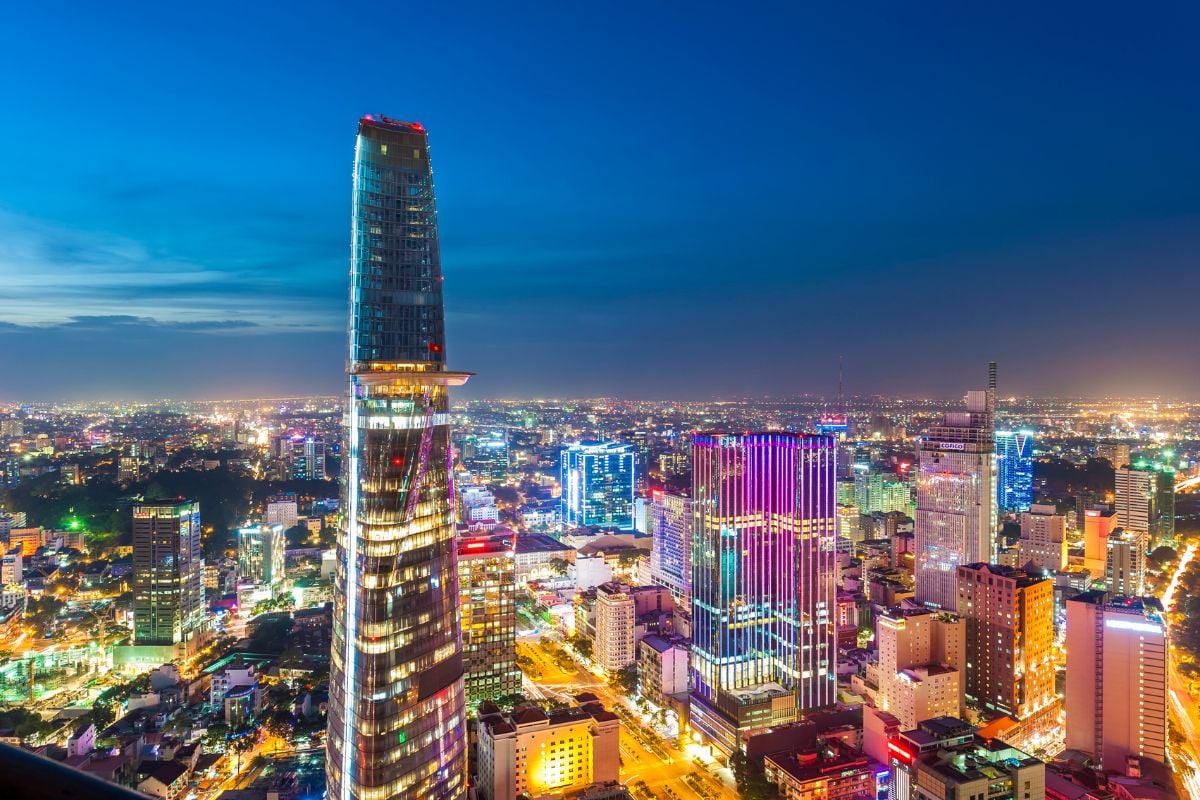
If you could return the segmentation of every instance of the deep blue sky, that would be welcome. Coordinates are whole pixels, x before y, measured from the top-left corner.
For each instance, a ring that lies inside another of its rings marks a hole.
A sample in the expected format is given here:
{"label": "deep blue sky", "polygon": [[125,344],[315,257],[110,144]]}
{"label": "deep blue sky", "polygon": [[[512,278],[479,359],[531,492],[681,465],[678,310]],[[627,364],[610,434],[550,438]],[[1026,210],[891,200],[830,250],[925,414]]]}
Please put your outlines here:
{"label": "deep blue sky", "polygon": [[339,391],[343,364],[351,163],[356,119],[369,111],[423,122],[430,131],[438,191],[452,367],[476,371],[472,395],[673,397],[835,391],[837,355],[845,356],[847,391],[953,395],[981,382],[986,360],[1000,360],[1005,393],[1200,395],[1196,332],[1200,292],[1200,100],[1196,5],[888,3],[847,4],[531,4],[526,7],[429,3],[323,4],[21,4],[6,11],[0,50],[0,399],[254,396]]}

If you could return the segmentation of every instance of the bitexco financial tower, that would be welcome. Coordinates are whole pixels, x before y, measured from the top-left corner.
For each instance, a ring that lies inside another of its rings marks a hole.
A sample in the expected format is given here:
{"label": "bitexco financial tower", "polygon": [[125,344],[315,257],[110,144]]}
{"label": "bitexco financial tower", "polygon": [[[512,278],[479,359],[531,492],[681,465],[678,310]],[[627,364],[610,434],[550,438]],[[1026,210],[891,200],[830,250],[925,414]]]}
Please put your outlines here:
{"label": "bitexco financial tower", "polygon": [[448,387],[464,383],[470,374],[446,370],[442,286],[435,205],[427,135],[422,125],[369,115],[359,121],[353,179],[348,380],[342,475],[342,525],[338,544],[327,748],[328,797],[338,800],[447,799],[466,795],[465,715],[451,481]]}

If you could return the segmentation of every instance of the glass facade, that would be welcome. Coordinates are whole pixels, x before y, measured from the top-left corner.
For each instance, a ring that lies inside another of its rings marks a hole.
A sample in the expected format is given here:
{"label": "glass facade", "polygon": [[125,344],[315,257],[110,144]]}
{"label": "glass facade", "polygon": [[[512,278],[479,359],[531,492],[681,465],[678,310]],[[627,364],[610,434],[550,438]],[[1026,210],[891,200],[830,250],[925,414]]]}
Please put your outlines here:
{"label": "glass facade", "polygon": [[979,562],[994,563],[994,547],[997,524],[997,489],[993,431],[994,407],[989,393],[973,391],[968,394],[968,411],[948,413],[942,425],[932,427],[919,442],[917,484],[917,501],[914,530],[915,562],[915,600],[929,607],[957,611],[957,570],[959,566]]}
{"label": "glass facade", "polygon": [[259,584],[272,585],[282,582],[284,576],[285,558],[284,527],[280,524],[255,526],[239,529],[238,533],[239,553],[239,570],[241,577],[249,579]]}
{"label": "glass facade", "polygon": [[1029,510],[1033,502],[1033,434],[1028,431],[996,431],[995,440],[997,475],[997,502],[1000,511],[1020,512]]}
{"label": "glass facade", "polygon": [[177,501],[169,503],[135,505],[132,513],[133,545],[134,641],[135,645],[172,645],[193,642],[199,638],[204,622],[203,564],[199,502]]}
{"label": "glass facade", "polygon": [[736,708],[746,706],[747,689],[778,686],[790,694],[785,710],[773,699],[769,723],[785,722],[786,713],[832,705],[836,694],[836,657],[833,615],[836,576],[835,523],[836,444],[832,436],[774,433],[735,435],[696,434],[693,446],[692,626],[693,642],[691,669],[693,698],[728,718],[731,728],[745,728]]}
{"label": "glass facade", "polygon": [[342,521],[338,539],[327,758],[328,798],[369,800],[461,798],[466,792],[464,684],[458,609],[459,595],[450,464],[448,387],[466,382],[467,374],[445,371],[440,267],[427,136],[421,125],[368,116],[360,120],[354,171],[348,385],[342,477]]}
{"label": "glass facade", "polygon": [[651,497],[651,531],[652,537],[651,560],[651,577],[654,583],[667,587],[681,604],[688,605],[691,599],[691,541],[692,507],[691,498],[657,491]]}
{"label": "glass facade", "polygon": [[522,674],[516,664],[516,598],[515,543],[512,534],[471,538],[459,541],[459,582],[462,617],[463,652],[467,703],[473,708],[486,699],[494,701],[504,696],[520,693]]}
{"label": "glass facade", "polygon": [[632,445],[615,442],[586,441],[567,446],[561,453],[562,516],[564,524],[570,528],[595,526],[629,530],[634,529],[634,492],[636,484],[635,451]]}

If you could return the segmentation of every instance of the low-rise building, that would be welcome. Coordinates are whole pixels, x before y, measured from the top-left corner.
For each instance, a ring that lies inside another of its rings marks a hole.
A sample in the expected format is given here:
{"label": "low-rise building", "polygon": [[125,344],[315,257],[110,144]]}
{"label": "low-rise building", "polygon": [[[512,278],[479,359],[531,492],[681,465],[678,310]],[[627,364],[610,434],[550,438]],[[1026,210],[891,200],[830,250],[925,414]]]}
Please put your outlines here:
{"label": "low-rise building", "polygon": [[[547,580],[558,576],[553,563],[558,560],[572,562],[576,549],[551,536],[539,533],[525,533],[516,536],[514,560],[518,587],[532,580]],[[496,533],[505,533],[497,528]]]}
{"label": "low-rise building", "polygon": [[184,765],[171,761],[164,761],[156,767],[150,775],[138,784],[137,789],[145,794],[165,800],[172,800],[183,795],[188,790],[188,770]]}
{"label": "low-rise building", "polygon": [[891,774],[890,797],[894,800],[960,800],[972,798],[1012,798],[1016,800],[1036,800],[1045,797],[1045,763],[997,739],[980,737],[970,724],[953,717],[941,717],[921,722],[917,729],[902,733],[888,743]]}
{"label": "low-rise building", "polygon": [[476,786],[479,800],[515,800],[519,797],[561,796],[593,785],[619,781],[619,743],[620,720],[597,702],[587,702],[583,706],[547,712],[533,706],[520,706],[507,716],[490,704],[481,704],[478,737],[478,779]]}
{"label": "low-rise building", "polygon": [[764,757],[764,772],[767,780],[776,786],[780,800],[851,800],[876,796],[876,773],[884,768],[856,749],[838,739],[819,740],[814,747],[798,751],[770,754]]}
{"label": "low-rise building", "polygon": [[689,646],[686,640],[670,640],[658,635],[648,635],[643,638],[639,645],[638,672],[639,693],[649,701],[661,707],[666,707],[671,696],[687,694],[689,686],[688,680]]}

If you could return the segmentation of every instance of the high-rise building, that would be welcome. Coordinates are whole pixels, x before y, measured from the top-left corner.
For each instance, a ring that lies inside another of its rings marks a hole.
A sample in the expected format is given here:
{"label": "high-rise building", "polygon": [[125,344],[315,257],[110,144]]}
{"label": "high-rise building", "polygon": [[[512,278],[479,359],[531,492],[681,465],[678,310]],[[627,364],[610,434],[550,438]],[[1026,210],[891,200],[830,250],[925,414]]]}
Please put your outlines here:
{"label": "high-rise building", "polygon": [[503,429],[493,429],[481,434],[470,434],[462,438],[461,448],[463,465],[471,472],[486,483],[501,483],[507,478],[509,462],[507,431]]}
{"label": "high-rise building", "polygon": [[273,586],[283,582],[284,575],[286,548],[284,538],[284,528],[282,524],[242,527],[238,532],[238,545],[239,571],[241,576],[258,584]]}
{"label": "high-rise building", "polygon": [[967,412],[948,412],[942,425],[934,426],[920,439],[915,524],[915,600],[930,607],[953,610],[957,605],[956,572],[958,565],[992,561],[997,522],[995,456],[993,444],[994,388],[984,391],[970,391],[967,397]]}
{"label": "high-rise building", "polygon": [[520,692],[522,675],[516,663],[516,602],[515,535],[508,533],[458,539],[458,567],[466,699],[472,707],[485,700],[494,700]]}
{"label": "high-rise building", "polygon": [[1053,580],[1015,568],[979,563],[958,566],[958,613],[966,621],[966,695],[983,707],[1023,720],[1055,704],[1055,674],[1052,649],[1054,643]]}
{"label": "high-rise building", "polygon": [[328,797],[332,800],[438,799],[462,797],[466,793],[465,709],[454,510],[450,474],[449,387],[463,384],[470,374],[446,370],[442,283],[433,186],[427,134],[422,125],[368,115],[359,121],[353,176],[348,381],[342,474],[342,526],[339,530],[327,742]]}
{"label": "high-rise building", "polygon": [[130,456],[121,456],[118,461],[118,482],[123,483],[132,482],[138,480],[140,468],[140,463],[138,458]]}
{"label": "high-rise building", "polygon": [[853,504],[864,514],[898,511],[910,516],[914,510],[910,484],[894,476],[888,476],[869,463],[859,463],[854,465],[854,497]]}
{"label": "high-rise building", "polygon": [[199,502],[176,500],[134,505],[132,513],[133,570],[132,576],[134,631],[134,644],[138,646],[184,646],[184,652],[192,650],[201,642],[204,621],[203,566]]}
{"label": "high-rise building", "polygon": [[1140,597],[1145,593],[1146,583],[1146,555],[1149,548],[1149,534],[1145,531],[1124,530],[1118,527],[1107,538],[1107,556],[1104,576],[1106,589],[1115,596]]}
{"label": "high-rise building", "polygon": [[1066,747],[1089,754],[1105,769],[1124,773],[1127,757],[1148,757],[1164,763],[1167,738],[1168,649],[1167,632],[1160,603],[1154,598],[1126,598],[1092,590],[1066,601],[1066,645],[1068,653],[1066,672]]}
{"label": "high-rise building", "polygon": [[1157,516],[1155,505],[1156,487],[1155,472],[1119,467],[1115,472],[1115,497],[1116,525],[1128,531],[1152,533]]}
{"label": "high-rise building", "polygon": [[1102,442],[1097,445],[1096,450],[1097,456],[1108,459],[1114,468],[1119,468],[1128,466],[1131,461],[1131,445],[1127,443],[1115,442]]}
{"label": "high-rise building", "polygon": [[1029,431],[995,431],[995,441],[997,476],[997,501],[999,509],[1006,512],[1022,512],[1028,510],[1033,502],[1033,433]]}
{"label": "high-rise building", "polygon": [[966,646],[964,622],[955,616],[926,610],[894,608],[884,611],[876,619],[876,638],[879,657],[876,707],[897,717],[903,730],[913,729],[923,720],[944,716],[958,716],[964,711],[963,695]]}
{"label": "high-rise building", "polygon": [[1115,511],[1105,506],[1094,506],[1085,510],[1083,520],[1084,542],[1084,565],[1096,579],[1104,574],[1107,556],[1107,541],[1110,534],[1117,526]]}
{"label": "high-rise building", "polygon": [[564,447],[561,455],[562,514],[564,524],[570,528],[596,526],[630,530],[634,529],[634,493],[636,484],[635,467],[636,453],[633,445],[614,442],[584,441]]}
{"label": "high-rise building", "polygon": [[655,490],[651,497],[651,528],[652,538],[651,561],[651,578],[654,583],[668,587],[682,605],[689,606],[691,590],[692,507],[691,498]]}
{"label": "high-rise building", "polygon": [[595,662],[609,672],[617,671],[635,662],[637,657],[637,644],[635,632],[637,617],[635,599],[626,591],[621,591],[618,585],[608,583],[597,586],[596,617],[596,629],[593,649]]}
{"label": "high-rise building", "polygon": [[1067,566],[1066,517],[1057,513],[1056,506],[1034,504],[1020,515],[1019,563],[1022,567],[1031,564],[1042,570],[1061,571]]}
{"label": "high-rise building", "polygon": [[833,704],[836,692],[835,606],[836,542],[835,515],[836,445],[833,437],[787,433],[760,433],[736,435],[696,434],[693,445],[692,660],[691,722],[728,753],[738,748],[745,732],[794,720],[796,712]]}
{"label": "high-rise building", "polygon": [[323,438],[311,436],[291,437],[289,453],[289,477],[298,480],[324,480],[326,476],[325,466],[326,458],[326,446]]}
{"label": "high-rise building", "polygon": [[269,526],[282,525],[285,531],[295,526],[299,518],[299,502],[297,496],[293,491],[271,496],[266,498],[264,509],[265,523]]}
{"label": "high-rise building", "polygon": [[1171,468],[1159,468],[1155,474],[1155,505],[1157,513],[1157,528],[1153,531],[1155,543],[1169,545],[1174,544],[1176,529],[1175,491],[1176,475],[1175,470]]}

